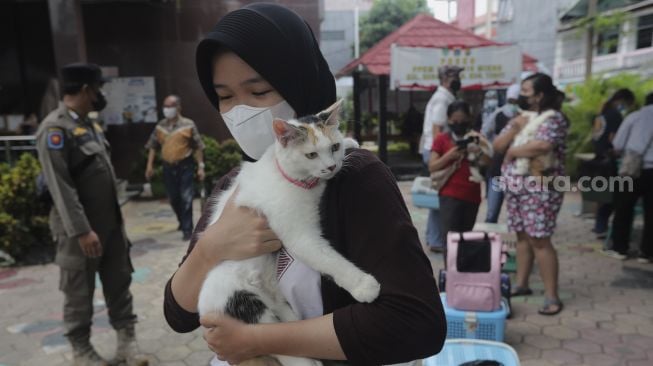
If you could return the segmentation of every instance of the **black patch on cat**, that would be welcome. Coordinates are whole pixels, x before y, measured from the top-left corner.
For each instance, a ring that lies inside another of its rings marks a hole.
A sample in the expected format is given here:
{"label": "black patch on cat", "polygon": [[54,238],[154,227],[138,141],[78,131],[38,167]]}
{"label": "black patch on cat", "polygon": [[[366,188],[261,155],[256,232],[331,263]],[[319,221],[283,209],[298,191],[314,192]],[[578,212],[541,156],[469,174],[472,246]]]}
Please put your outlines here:
{"label": "black patch on cat", "polygon": [[321,122],[323,122],[323,120],[319,118],[319,116],[312,115],[309,115],[301,117],[298,120],[299,122],[309,124],[315,124]]}
{"label": "black patch on cat", "polygon": [[225,314],[249,324],[253,324],[258,323],[265,310],[267,310],[266,306],[256,294],[243,290],[235,292],[228,300],[225,309]]}

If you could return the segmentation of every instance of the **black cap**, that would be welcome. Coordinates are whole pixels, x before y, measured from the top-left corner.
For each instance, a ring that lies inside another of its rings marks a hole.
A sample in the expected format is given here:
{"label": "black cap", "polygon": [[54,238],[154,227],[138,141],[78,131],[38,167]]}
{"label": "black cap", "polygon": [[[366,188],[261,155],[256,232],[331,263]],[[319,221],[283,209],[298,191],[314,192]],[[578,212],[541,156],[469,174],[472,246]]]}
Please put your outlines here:
{"label": "black cap", "polygon": [[98,84],[102,85],[106,80],[102,77],[102,73],[100,68],[97,64],[76,63],[65,65],[61,70],[62,84],[74,84],[81,85],[86,84],[91,85]]}

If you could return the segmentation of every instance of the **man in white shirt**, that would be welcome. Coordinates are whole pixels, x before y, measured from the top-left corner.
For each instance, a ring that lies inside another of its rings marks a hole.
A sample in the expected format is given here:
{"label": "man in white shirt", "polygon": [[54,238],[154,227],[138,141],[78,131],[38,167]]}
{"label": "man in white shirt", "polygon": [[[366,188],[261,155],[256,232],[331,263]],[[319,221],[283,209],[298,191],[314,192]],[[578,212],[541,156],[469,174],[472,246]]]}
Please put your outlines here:
{"label": "man in white shirt", "polygon": [[[438,74],[439,72],[440,85],[429,101],[426,107],[420,149],[425,164],[427,165],[430,157],[432,145],[435,138],[439,133],[445,131],[447,123],[447,108],[456,98],[455,94],[461,89],[460,73],[465,69],[460,67],[451,65],[439,67]],[[441,252],[446,244],[446,233],[441,233],[439,219],[439,210],[431,209],[429,215],[427,223],[426,242],[430,250],[434,252]]]}
{"label": "man in white shirt", "polygon": [[632,191],[615,191],[613,200],[615,208],[615,213],[613,221],[612,240],[613,246],[612,250],[606,250],[606,254],[618,259],[626,259],[628,252],[635,205],[640,197],[643,198],[644,214],[644,226],[638,261],[642,263],[650,263],[653,259],[653,189],[650,189],[653,185],[653,92],[646,96],[646,105],[636,112],[629,115],[620,127],[612,143],[615,151],[622,154],[626,151],[630,151],[642,156],[642,164],[640,176],[634,179]]}

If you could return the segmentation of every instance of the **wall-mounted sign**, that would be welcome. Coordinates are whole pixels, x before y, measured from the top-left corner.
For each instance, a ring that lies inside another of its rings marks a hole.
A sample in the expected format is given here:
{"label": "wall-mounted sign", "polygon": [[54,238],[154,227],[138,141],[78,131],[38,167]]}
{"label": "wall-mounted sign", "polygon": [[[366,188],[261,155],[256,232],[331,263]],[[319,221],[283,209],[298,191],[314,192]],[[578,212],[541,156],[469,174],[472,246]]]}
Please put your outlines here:
{"label": "wall-mounted sign", "polygon": [[472,89],[506,86],[518,81],[522,70],[522,54],[519,46],[514,45],[502,46],[491,46],[471,48],[437,48],[403,47],[392,45],[390,85],[391,89],[431,89],[439,85],[438,68],[447,65],[455,65],[465,68],[461,75],[461,81],[463,88]]}
{"label": "wall-mounted sign", "polygon": [[140,123],[147,122],[153,123],[158,121],[154,77],[119,77],[110,79],[103,87],[107,100],[107,106],[100,114],[100,118],[106,124]]}

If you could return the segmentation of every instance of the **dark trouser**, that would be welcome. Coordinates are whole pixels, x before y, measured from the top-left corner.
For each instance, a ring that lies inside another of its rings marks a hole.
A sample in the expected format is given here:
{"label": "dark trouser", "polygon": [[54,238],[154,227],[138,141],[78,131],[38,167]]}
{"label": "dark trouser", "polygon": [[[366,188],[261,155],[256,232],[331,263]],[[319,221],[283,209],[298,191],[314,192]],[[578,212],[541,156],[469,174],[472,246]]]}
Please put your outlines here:
{"label": "dark trouser", "polygon": [[479,207],[479,204],[473,203],[450,197],[444,196],[440,196],[440,229],[443,234],[446,235],[450,232],[467,232],[472,230],[474,226]]}
{"label": "dark trouser", "polygon": [[103,248],[103,257],[93,259],[84,257],[79,246],[77,238],[59,237],[58,244],[57,262],[60,266],[60,289],[64,294],[64,326],[66,330],[66,336],[73,345],[82,345],[89,341],[92,319],[94,311],[93,300],[96,272],[99,275],[111,325],[116,330],[124,328],[136,322],[136,316],[133,311],[133,299],[129,289],[131,282],[131,275],[133,269],[129,256],[129,244],[120,226],[109,234],[100,238]]}
{"label": "dark trouser", "polygon": [[486,223],[497,223],[500,213],[504,198],[504,193],[499,186],[492,183],[494,177],[490,177],[487,181],[487,190],[486,194],[487,198],[487,204]]}
{"label": "dark trouser", "polygon": [[635,179],[632,192],[624,191],[615,192],[614,197],[614,204],[615,212],[613,222],[612,238],[613,242],[613,249],[618,252],[624,254],[628,253],[632,224],[634,217],[634,208],[638,199],[642,196],[644,207],[644,231],[640,248],[642,257],[653,257],[653,188],[653,169],[645,169],[639,178]]}
{"label": "dark trouser", "polygon": [[191,233],[193,228],[192,211],[192,204],[194,193],[194,171],[195,165],[192,157],[189,157],[173,165],[164,163],[163,168],[163,176],[165,186],[170,203],[176,215],[183,233],[187,234]]}
{"label": "dark trouser", "polygon": [[599,233],[604,233],[608,228],[609,219],[614,209],[613,203],[601,203],[598,208],[596,214],[594,229],[594,232]]}

